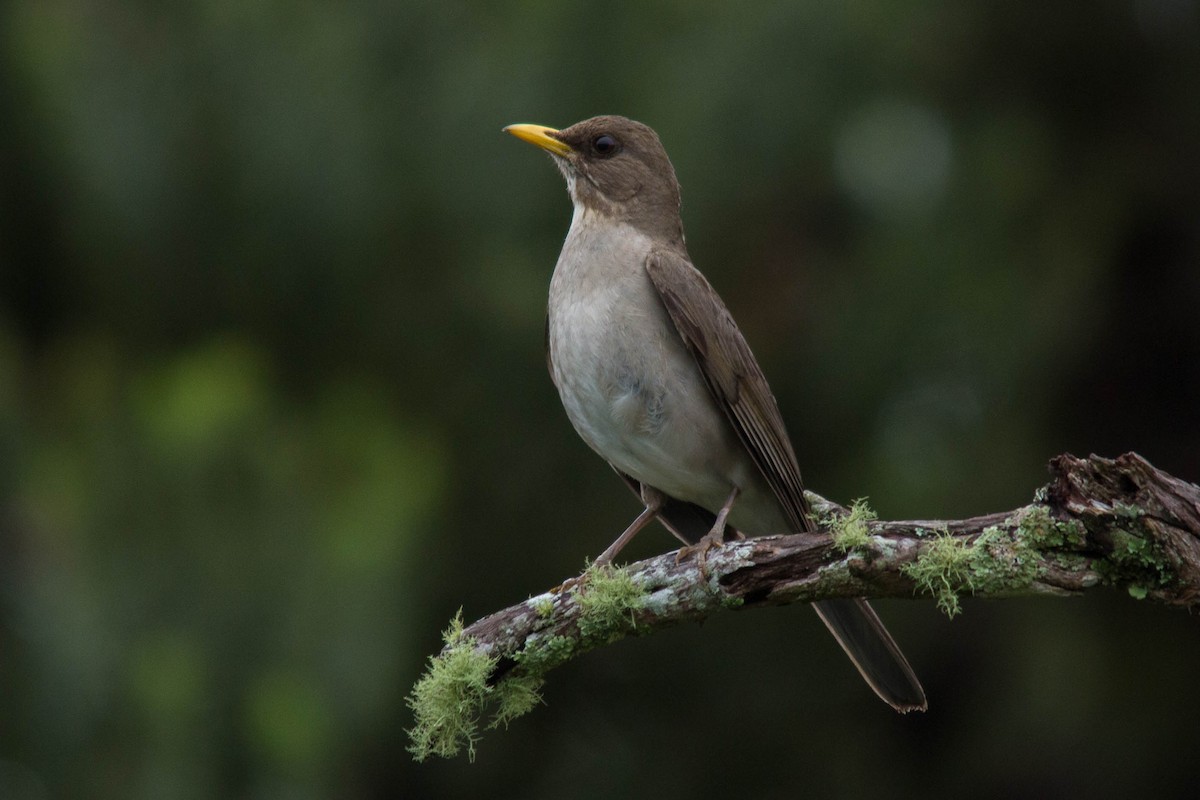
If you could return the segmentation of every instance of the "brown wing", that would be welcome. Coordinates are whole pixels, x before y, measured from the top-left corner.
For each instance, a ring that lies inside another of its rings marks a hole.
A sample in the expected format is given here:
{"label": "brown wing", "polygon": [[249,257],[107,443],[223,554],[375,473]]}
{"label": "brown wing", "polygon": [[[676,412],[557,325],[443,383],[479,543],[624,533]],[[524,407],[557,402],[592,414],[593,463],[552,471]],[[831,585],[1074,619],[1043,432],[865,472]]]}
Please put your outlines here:
{"label": "brown wing", "polygon": [[[797,532],[812,530],[796,459],[774,398],[757,362],[727,309],[707,281],[686,259],[676,253],[653,251],[647,259],[646,270],[678,332],[695,359],[712,394],[771,487]],[[881,621],[864,599],[851,599],[814,602],[815,609],[874,691],[900,712],[926,709],[925,695],[916,676]],[[700,540],[715,519],[710,511],[670,497],[658,516],[677,537],[692,544]],[[613,467],[636,495],[641,496],[641,483]],[[553,379],[553,369],[547,340],[547,361]]]}
{"label": "brown wing", "polygon": [[[774,397],[747,343],[716,292],[686,258],[673,252],[653,251],[647,259],[646,270],[672,321],[699,366],[709,388],[785,510],[796,531],[812,531],[797,462]],[[901,712],[926,708],[924,691],[902,653],[865,599],[819,601],[813,606],[877,695]]]}
{"label": "brown wing", "polygon": [[645,268],[668,314],[699,367],[709,389],[778,499],[795,531],[812,530],[798,464],[775,399],[760,368],[742,334],[718,295],[701,273],[682,255],[669,251],[653,250],[647,258]]}

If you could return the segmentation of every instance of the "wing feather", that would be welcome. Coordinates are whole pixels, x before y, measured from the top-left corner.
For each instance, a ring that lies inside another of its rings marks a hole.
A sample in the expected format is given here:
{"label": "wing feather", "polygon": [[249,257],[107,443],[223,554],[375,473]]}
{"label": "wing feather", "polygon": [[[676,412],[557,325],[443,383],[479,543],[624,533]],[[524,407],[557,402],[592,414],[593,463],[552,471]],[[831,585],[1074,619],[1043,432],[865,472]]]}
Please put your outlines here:
{"label": "wing feather", "polygon": [[811,530],[799,467],[776,401],[753,354],[729,312],[703,275],[682,254],[665,250],[653,250],[645,262],[646,271],[676,329],[696,362],[710,391],[779,501],[795,531]]}

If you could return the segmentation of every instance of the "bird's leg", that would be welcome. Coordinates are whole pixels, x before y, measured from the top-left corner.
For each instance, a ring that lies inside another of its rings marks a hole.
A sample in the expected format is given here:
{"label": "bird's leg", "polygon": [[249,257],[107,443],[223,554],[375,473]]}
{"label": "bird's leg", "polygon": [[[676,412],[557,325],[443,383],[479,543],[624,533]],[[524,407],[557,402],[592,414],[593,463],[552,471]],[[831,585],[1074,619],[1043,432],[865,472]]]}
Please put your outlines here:
{"label": "bird's leg", "polygon": [[702,575],[706,575],[706,558],[709,550],[724,543],[725,528],[729,514],[740,492],[740,487],[734,486],[718,513],[713,526],[709,532],[696,543],[681,549],[677,561],[694,552],[697,553],[698,563]]}
{"label": "bird's leg", "polygon": [[654,519],[659,509],[648,505],[644,510],[612,544],[593,561],[592,566],[596,567],[608,565],[613,559],[633,538],[647,524]]}
{"label": "bird's leg", "polygon": [[736,499],[740,493],[740,487],[734,486],[730,494],[718,514],[713,526],[708,535],[704,538],[712,541],[713,546],[723,543],[726,524],[729,514]]}
{"label": "bird's leg", "polygon": [[[654,519],[665,503],[665,496],[656,489],[643,485],[641,493],[645,508],[616,540],[591,563],[591,568],[603,567],[609,565],[615,557],[648,523]],[[586,583],[589,574],[585,573],[583,575],[569,579],[550,591],[554,593],[560,593]]]}

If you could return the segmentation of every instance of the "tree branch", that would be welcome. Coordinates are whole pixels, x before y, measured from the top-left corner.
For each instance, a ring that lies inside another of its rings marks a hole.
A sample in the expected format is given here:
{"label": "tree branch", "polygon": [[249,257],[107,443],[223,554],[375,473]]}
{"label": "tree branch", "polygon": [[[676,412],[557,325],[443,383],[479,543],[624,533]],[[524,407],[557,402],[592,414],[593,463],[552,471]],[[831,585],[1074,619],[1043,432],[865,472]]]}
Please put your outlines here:
{"label": "tree branch", "polygon": [[[628,637],[704,618],[722,609],[786,604],[838,597],[932,597],[951,617],[959,611],[959,596],[1074,595],[1096,587],[1123,589],[1135,598],[1191,608],[1200,599],[1200,488],[1162,472],[1134,453],[1114,459],[1062,455],[1050,460],[1051,482],[1036,493],[1032,503],[1012,511],[959,520],[876,521],[864,505],[847,509],[810,494],[821,531],[817,533],[754,538],[711,549],[703,575],[694,557],[678,561],[674,552],[614,570],[590,570],[580,578],[448,633],[447,646],[421,681],[430,681],[440,660],[469,652],[482,671],[479,710],[487,699],[501,704],[495,721],[504,723],[534,704],[543,673],[585,651]],[[413,751],[419,759],[430,752],[451,755],[458,748],[441,749],[424,728],[420,682],[409,700],[417,714]],[[473,723],[455,734],[470,747],[475,736]]]}

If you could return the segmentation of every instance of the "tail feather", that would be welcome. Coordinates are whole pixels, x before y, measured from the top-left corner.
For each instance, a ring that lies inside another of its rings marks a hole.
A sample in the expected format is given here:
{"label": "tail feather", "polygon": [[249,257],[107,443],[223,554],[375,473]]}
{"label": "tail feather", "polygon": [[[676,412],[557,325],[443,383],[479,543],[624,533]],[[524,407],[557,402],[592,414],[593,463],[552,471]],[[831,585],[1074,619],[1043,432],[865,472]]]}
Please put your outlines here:
{"label": "tail feather", "polygon": [[[814,602],[813,607],[868,684],[879,697],[901,713],[928,708],[925,693],[913,670],[877,615],[865,599],[838,599]],[[667,502],[659,513],[659,518],[676,537],[688,544],[697,543],[711,528],[716,518],[712,512],[693,504],[667,497]],[[634,478],[617,471],[639,498],[642,486]],[[729,528],[726,538],[733,533]]]}
{"label": "tail feather", "polygon": [[814,602],[813,607],[869,685],[879,697],[901,713],[917,710],[924,711],[927,707],[925,693],[913,670],[877,615],[865,599],[839,599]]}

